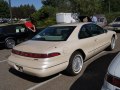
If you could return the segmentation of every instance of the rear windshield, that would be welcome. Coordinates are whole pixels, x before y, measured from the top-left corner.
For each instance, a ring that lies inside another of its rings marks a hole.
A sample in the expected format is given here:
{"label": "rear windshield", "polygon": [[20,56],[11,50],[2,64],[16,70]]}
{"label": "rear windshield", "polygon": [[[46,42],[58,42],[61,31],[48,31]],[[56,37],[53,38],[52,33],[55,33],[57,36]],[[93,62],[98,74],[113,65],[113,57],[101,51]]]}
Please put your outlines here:
{"label": "rear windshield", "polygon": [[57,27],[49,27],[43,30],[35,36],[31,39],[33,40],[46,41],[66,41],[75,28],[77,26],[61,26]]}

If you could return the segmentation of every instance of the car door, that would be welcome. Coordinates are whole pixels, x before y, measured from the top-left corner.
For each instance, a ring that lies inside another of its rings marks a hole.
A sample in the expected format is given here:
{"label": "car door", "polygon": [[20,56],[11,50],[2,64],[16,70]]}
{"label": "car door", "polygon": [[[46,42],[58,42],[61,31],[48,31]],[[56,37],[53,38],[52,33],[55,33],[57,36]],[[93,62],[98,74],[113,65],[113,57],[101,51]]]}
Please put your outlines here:
{"label": "car door", "polygon": [[9,25],[7,26],[4,27],[5,32],[4,30],[4,36],[7,37],[13,37],[11,38],[15,37],[14,32],[15,32],[14,27],[14,25]]}
{"label": "car door", "polygon": [[4,33],[4,27],[0,27],[0,43],[3,43],[5,38]]}
{"label": "car door", "polygon": [[80,49],[81,47],[83,51],[84,49],[84,53],[85,52],[87,57],[85,58],[87,59],[94,55],[95,55],[95,50],[96,48],[95,43],[96,45],[95,39],[97,38],[93,37],[92,38],[91,29],[91,28],[89,24],[87,24],[81,27],[78,37],[79,35],[79,39],[81,43],[80,44]]}
{"label": "car door", "polygon": [[103,50],[104,48],[105,50],[106,45],[107,47],[109,43],[109,39],[107,33],[106,31],[105,33],[105,30],[97,25],[95,24],[92,24],[90,25],[91,27],[92,38],[93,36],[95,39],[95,46],[94,44],[95,48],[95,53],[97,53]]}

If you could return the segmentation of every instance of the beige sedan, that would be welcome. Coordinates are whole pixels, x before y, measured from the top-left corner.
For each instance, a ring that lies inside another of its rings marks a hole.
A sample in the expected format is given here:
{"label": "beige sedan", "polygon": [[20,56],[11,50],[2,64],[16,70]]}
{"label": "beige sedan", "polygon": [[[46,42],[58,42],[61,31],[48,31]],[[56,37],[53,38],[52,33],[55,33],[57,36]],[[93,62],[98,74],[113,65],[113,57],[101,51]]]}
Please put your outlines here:
{"label": "beige sedan", "polygon": [[27,73],[33,75],[40,77],[46,77],[52,75],[61,71],[65,70],[71,75],[76,75],[80,73],[84,66],[84,62],[89,61],[89,58],[93,57],[95,55],[106,48],[110,49],[108,50],[113,50],[115,47],[115,42],[117,37],[115,32],[102,29],[102,28],[95,24],[91,23],[78,23],[74,24],[59,24],[51,26],[45,29],[30,40],[22,43],[13,48],[11,55],[8,59],[8,62],[11,67],[21,72]]}

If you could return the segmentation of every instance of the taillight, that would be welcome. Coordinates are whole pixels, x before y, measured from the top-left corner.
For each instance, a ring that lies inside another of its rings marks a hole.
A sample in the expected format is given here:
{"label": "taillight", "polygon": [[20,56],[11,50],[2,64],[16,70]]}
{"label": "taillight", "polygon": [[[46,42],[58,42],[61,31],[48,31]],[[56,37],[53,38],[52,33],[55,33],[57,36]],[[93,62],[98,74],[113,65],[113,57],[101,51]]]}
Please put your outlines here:
{"label": "taillight", "polygon": [[48,54],[49,59],[50,57],[54,57],[60,55],[60,53],[54,52],[56,53],[52,53]]}
{"label": "taillight", "polygon": [[24,52],[16,50],[14,50],[13,48],[12,53],[22,56],[34,58],[49,58],[54,57],[59,55],[61,54],[57,52],[46,54],[42,54],[34,53]]}
{"label": "taillight", "polygon": [[111,84],[120,88],[120,78],[118,78],[109,74],[107,74],[105,80],[106,78],[107,82],[109,82]]}

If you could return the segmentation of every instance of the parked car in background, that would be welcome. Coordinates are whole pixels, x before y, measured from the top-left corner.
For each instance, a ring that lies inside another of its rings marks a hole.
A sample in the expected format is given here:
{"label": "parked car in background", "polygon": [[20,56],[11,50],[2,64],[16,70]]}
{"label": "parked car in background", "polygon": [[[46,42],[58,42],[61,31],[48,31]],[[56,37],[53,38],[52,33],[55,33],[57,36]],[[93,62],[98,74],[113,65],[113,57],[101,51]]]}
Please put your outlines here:
{"label": "parked car in background", "polygon": [[100,27],[105,27],[107,24],[107,20],[105,16],[106,15],[99,14],[101,15],[97,14],[99,15],[96,15],[97,19],[97,25],[102,26]]}
{"label": "parked car in background", "polygon": [[0,24],[4,22],[3,21],[1,17],[0,20]]}
{"label": "parked car in background", "polygon": [[40,31],[40,29],[36,29],[38,30],[34,33],[26,28],[24,25],[25,24],[1,24],[0,27],[0,45],[5,46],[7,48],[12,48],[17,44],[26,40],[30,39],[39,32],[37,31]]}
{"label": "parked car in background", "polygon": [[109,66],[108,69],[104,82],[104,85],[103,85],[101,90],[120,90],[120,51],[115,58],[113,60]]}
{"label": "parked car in background", "polygon": [[8,21],[8,19],[6,18],[0,18],[0,24],[3,23],[7,23]]}
{"label": "parked car in background", "polygon": [[[99,14],[94,16],[97,18],[97,23],[95,23],[101,27],[105,27],[107,24],[107,20],[105,16],[105,15],[100,14],[99,16]],[[80,22],[85,22],[83,20],[86,18],[88,22],[92,22],[92,15],[91,17],[87,16],[78,16]]]}
{"label": "parked car in background", "polygon": [[115,47],[115,42],[117,37],[115,32],[113,31],[109,31],[105,30],[99,26],[95,24],[87,22],[86,23],[60,24],[54,25],[49,27],[45,29],[39,33],[34,37],[30,40],[22,43],[14,47],[12,50],[11,56],[8,58],[8,62],[11,67],[19,71],[33,75],[40,77],[46,77],[52,75],[61,71],[65,70],[71,75],[76,75],[80,73],[84,66],[84,62],[88,63],[89,64],[90,63],[88,59],[91,57],[92,57],[98,53],[106,48],[110,49],[108,50],[113,50]]}
{"label": "parked car in background", "polygon": [[120,17],[117,17],[115,20],[108,25],[107,29],[112,30],[119,31],[120,29]]}

